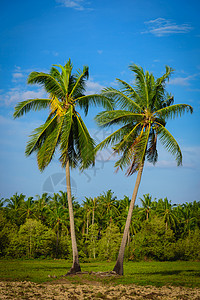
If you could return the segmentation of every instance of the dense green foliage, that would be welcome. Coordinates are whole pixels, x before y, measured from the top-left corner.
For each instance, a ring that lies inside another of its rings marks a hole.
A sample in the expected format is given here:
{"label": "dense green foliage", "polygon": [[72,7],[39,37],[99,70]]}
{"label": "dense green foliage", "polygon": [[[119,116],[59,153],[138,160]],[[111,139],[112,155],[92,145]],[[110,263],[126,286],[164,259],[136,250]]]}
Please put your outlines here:
{"label": "dense green foliage", "polygon": [[[0,212],[0,257],[9,258],[59,258],[72,259],[71,242],[69,230],[70,226],[67,199],[67,195],[64,191],[50,196],[46,194],[39,196],[26,198],[23,194],[15,194],[9,199],[1,199]],[[187,203],[180,205],[172,205],[168,198],[156,200],[146,193],[141,200],[142,206],[134,208],[125,255],[126,260],[138,261],[141,260],[157,260],[162,261],[185,260],[200,260],[200,202],[195,201],[191,203]],[[75,219],[75,226],[80,259],[82,262],[100,260],[115,261],[117,256],[129,206],[131,200],[126,196],[119,200],[114,196],[112,191],[109,190],[95,198],[87,198],[80,204],[73,198],[73,204]]]}

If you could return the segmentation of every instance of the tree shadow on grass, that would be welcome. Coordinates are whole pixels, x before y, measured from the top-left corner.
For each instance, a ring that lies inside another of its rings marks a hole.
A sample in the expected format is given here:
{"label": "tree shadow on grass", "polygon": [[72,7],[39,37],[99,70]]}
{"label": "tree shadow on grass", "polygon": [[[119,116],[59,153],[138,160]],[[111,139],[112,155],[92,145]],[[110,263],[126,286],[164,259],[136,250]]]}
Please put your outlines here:
{"label": "tree shadow on grass", "polygon": [[[182,273],[184,273],[184,275],[187,275],[187,273],[195,273],[192,275],[196,276],[200,276],[200,271],[198,272],[195,270],[167,270],[163,271],[153,272],[148,272],[147,275],[159,275],[163,276],[170,275],[178,275]],[[139,274],[145,274],[143,273],[136,273]]]}

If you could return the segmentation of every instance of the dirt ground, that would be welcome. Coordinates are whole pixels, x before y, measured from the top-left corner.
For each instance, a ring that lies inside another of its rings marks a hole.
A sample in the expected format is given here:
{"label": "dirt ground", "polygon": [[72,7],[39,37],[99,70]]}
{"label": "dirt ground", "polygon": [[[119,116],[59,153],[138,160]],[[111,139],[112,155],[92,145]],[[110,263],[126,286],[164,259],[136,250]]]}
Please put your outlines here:
{"label": "dirt ground", "polygon": [[39,284],[28,282],[0,282],[0,299],[7,299],[11,300],[18,299],[56,299],[63,300],[69,299],[73,300],[100,299],[124,300],[131,299],[156,299],[154,300],[162,299],[169,300],[174,299],[185,300],[189,299],[194,300],[200,300],[200,288],[194,288],[194,289],[182,287],[164,287],[158,288],[149,286],[123,285],[114,286],[108,285],[104,285],[98,282],[89,282],[82,284],[72,284],[65,278],[51,282]]}

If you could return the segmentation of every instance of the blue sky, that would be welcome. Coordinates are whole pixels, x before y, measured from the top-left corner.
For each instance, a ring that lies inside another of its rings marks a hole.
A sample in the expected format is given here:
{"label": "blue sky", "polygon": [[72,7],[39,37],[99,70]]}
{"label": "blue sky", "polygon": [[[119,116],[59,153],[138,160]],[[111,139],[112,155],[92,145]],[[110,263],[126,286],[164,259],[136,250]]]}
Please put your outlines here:
{"label": "blue sky", "polygon": [[[175,103],[186,103],[192,105],[194,109],[193,115],[186,115],[168,122],[167,126],[180,145],[183,155],[183,167],[176,167],[175,160],[158,145],[159,159],[156,167],[146,164],[139,191],[138,198],[147,193],[158,199],[166,197],[174,203],[190,202],[195,200],[199,201],[200,171],[200,135],[199,131],[200,111],[200,37],[199,18],[200,4],[198,0],[186,1],[131,0],[127,1],[109,0],[90,0],[31,0],[27,1],[1,0],[0,34],[1,38],[0,57],[0,124],[1,136],[0,159],[1,172],[0,189],[0,197],[10,197],[16,192],[32,196],[46,192],[57,192],[61,189],[65,190],[65,179],[64,172],[56,158],[46,169],[43,173],[39,172],[34,154],[27,159],[24,154],[25,145],[32,130],[44,122],[47,112],[31,113],[17,120],[13,120],[14,107],[17,102],[32,98],[45,97],[45,92],[40,86],[27,86],[26,81],[28,74],[32,71],[43,71],[48,72],[52,64],[65,64],[70,57],[75,70],[81,68],[85,65],[89,65],[90,77],[87,84],[87,93],[99,92],[103,87],[110,86],[116,87],[116,77],[132,83],[134,78],[128,67],[131,63],[135,63],[150,71],[157,77],[163,75],[166,64],[176,69],[167,86],[167,90],[175,96]],[[83,201],[85,196],[97,196],[110,188],[119,199],[125,195],[131,197],[135,182],[136,176],[126,177],[124,172],[115,173],[114,168],[115,159],[107,149],[98,155],[95,168],[87,170],[81,173],[77,170],[72,170],[72,189],[78,201]],[[85,121],[92,135],[98,142],[110,132],[98,130],[92,118],[102,109],[91,109]]]}

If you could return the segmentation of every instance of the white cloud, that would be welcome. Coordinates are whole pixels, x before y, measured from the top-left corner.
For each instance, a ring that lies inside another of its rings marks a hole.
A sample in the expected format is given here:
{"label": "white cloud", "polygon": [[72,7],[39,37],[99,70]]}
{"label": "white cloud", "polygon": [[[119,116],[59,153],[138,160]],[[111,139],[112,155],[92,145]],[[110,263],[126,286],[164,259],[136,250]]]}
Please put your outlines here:
{"label": "white cloud", "polygon": [[12,74],[13,78],[16,79],[22,78],[25,76],[23,74],[19,72],[16,72]]}
{"label": "white cloud", "polygon": [[82,5],[84,2],[84,0],[56,0],[56,2],[61,4],[63,6],[68,8],[72,8],[76,10],[83,10],[86,8]]}
{"label": "white cloud", "polygon": [[[56,57],[60,55],[59,54],[57,51],[43,50],[42,53],[44,53],[46,55],[52,55]],[[40,70],[40,72],[41,72],[41,71]]]}
{"label": "white cloud", "polygon": [[188,24],[177,24],[174,22],[170,20],[167,20],[163,18],[157,18],[157,19],[149,21],[144,23],[147,24],[148,29],[144,32],[142,33],[150,33],[158,37],[166,36],[174,34],[184,34],[190,32],[193,28]]}
{"label": "white cloud", "polygon": [[88,80],[86,84],[86,94],[90,94],[89,95],[98,93],[105,87],[103,86],[97,82],[91,81],[93,80]]}
{"label": "white cloud", "polygon": [[199,76],[199,73],[196,73],[198,74],[194,74],[186,77],[177,77],[173,79],[170,79],[168,83],[168,84],[173,85],[185,86],[189,86],[190,85],[190,81],[195,79],[195,77]]}
{"label": "white cloud", "polygon": [[4,105],[9,106],[16,104],[18,102],[20,102],[29,99],[42,98],[46,97],[46,93],[45,93],[44,89],[40,88],[34,91],[22,89],[21,87],[14,87],[16,88],[11,88],[8,92],[0,95],[0,106]]}
{"label": "white cloud", "polygon": [[182,77],[178,77],[170,80],[168,84],[173,85],[185,86],[189,86],[190,85],[189,80],[190,80],[190,76],[184,78]]}

